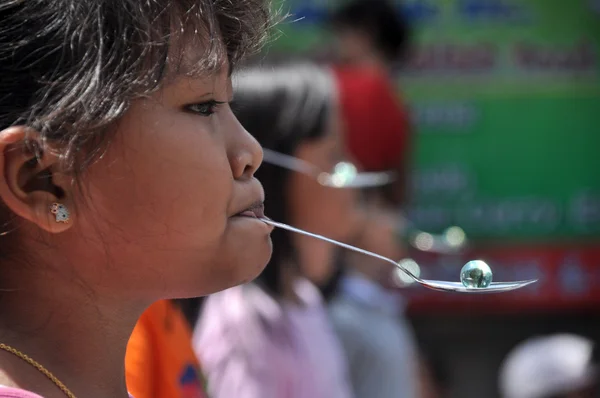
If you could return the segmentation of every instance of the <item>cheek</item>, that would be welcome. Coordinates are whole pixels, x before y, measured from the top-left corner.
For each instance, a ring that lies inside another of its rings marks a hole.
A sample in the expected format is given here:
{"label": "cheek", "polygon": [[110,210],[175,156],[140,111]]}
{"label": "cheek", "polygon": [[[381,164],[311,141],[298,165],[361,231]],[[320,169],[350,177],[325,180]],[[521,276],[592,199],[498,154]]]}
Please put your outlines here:
{"label": "cheek", "polygon": [[202,123],[195,123],[186,116],[176,117],[160,113],[160,109],[156,109],[153,116],[131,120],[124,120],[105,158],[92,168],[90,175],[91,196],[98,212],[103,215],[107,226],[114,224],[119,226],[114,230],[128,240],[158,249],[188,249],[197,247],[201,242],[212,244],[224,230],[228,203],[231,197],[232,181],[230,168],[223,143],[210,131],[203,131]]}
{"label": "cheek", "polygon": [[295,226],[336,239],[345,239],[347,235],[351,233],[351,222],[354,218],[354,212],[356,208],[356,200],[353,191],[323,187],[312,179],[297,174],[290,178],[290,201],[291,219]]}
{"label": "cheek", "polygon": [[[344,239],[352,232],[353,222],[358,203],[356,191],[348,189],[339,189],[324,187],[313,179],[298,173],[292,173],[289,182],[291,219],[298,227],[336,239]],[[296,153],[297,157],[317,166],[323,170],[331,170],[335,164],[334,155],[337,142],[335,135],[331,134],[326,138],[315,143],[305,144],[299,147]]]}

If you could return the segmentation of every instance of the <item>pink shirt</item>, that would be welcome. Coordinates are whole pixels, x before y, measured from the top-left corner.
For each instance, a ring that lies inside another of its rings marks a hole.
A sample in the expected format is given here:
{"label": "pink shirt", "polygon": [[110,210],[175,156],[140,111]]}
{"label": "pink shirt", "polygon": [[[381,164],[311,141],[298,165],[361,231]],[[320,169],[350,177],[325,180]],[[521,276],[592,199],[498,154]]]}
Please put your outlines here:
{"label": "pink shirt", "polygon": [[25,390],[13,388],[8,387],[0,386],[0,397],[5,398],[42,398],[42,397],[34,393]]}
{"label": "pink shirt", "polygon": [[350,398],[351,394],[345,359],[338,341],[331,326],[319,292],[310,282],[303,280],[296,284],[296,293],[305,305],[276,301],[255,284],[236,287],[209,297],[195,331],[193,342],[208,380],[209,395],[214,398]]}
{"label": "pink shirt", "polygon": [[[25,390],[13,388],[2,386],[0,386],[0,398],[44,398],[39,395]],[[130,394],[130,398],[134,398],[131,396]]]}

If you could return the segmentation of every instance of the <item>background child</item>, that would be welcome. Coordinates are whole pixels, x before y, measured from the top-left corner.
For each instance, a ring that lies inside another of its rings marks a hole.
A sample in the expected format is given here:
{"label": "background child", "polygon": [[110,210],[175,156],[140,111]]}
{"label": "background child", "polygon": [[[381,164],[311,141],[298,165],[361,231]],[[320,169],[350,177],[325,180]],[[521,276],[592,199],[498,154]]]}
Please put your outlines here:
{"label": "background child", "polygon": [[[310,398],[351,397],[345,358],[330,324],[319,290],[306,276],[317,278],[331,274],[336,248],[315,240],[300,240],[299,236],[277,228],[272,234],[274,246],[273,257],[255,283],[236,287],[209,297],[206,301],[194,335],[194,343],[208,379],[209,393],[213,398]],[[264,147],[300,158],[328,171],[344,157],[339,142],[339,118],[336,107],[336,90],[333,77],[329,71],[310,65],[291,65],[283,67],[256,69],[242,72],[236,79],[236,97],[234,109],[240,120]],[[358,226],[353,191],[323,187],[311,178],[265,163],[257,174],[264,184],[271,218],[336,238],[346,240]]]}

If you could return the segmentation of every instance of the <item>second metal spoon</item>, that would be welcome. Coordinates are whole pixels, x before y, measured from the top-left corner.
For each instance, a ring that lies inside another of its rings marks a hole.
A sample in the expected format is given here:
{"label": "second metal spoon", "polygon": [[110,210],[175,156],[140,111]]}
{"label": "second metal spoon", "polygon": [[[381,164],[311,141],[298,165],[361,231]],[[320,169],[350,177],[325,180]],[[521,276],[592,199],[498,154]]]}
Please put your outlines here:
{"label": "second metal spoon", "polygon": [[356,168],[352,163],[344,162],[338,163],[334,168],[333,173],[325,172],[314,165],[292,156],[274,151],[267,148],[263,148],[263,158],[264,162],[305,174],[315,179],[322,185],[337,188],[366,188],[387,185],[395,179],[394,173],[389,171],[379,172],[358,172]]}

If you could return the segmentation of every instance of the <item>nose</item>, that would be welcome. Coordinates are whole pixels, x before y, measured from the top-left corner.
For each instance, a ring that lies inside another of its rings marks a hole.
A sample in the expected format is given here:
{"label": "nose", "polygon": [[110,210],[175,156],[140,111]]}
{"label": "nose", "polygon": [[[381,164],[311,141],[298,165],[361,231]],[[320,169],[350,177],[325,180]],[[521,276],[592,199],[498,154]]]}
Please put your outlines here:
{"label": "nose", "polygon": [[232,113],[231,115],[232,121],[229,130],[230,130],[228,146],[228,156],[233,175],[236,180],[242,180],[251,179],[261,164],[263,159],[263,153],[262,148],[255,138],[246,130]]}

